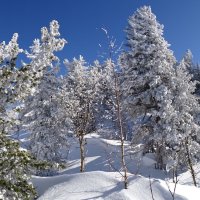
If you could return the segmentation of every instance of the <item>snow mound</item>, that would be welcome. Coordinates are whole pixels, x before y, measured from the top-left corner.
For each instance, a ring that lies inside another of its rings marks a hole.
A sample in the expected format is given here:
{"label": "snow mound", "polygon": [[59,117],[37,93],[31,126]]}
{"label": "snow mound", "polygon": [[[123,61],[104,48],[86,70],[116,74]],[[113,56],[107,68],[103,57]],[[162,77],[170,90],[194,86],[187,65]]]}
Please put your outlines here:
{"label": "snow mound", "polygon": [[[39,200],[119,200],[152,200],[152,196],[150,188],[149,174],[151,177],[151,183],[153,191],[153,196],[155,200],[172,200],[172,197],[169,191],[165,180],[171,181],[169,172],[167,175],[165,171],[154,169],[155,155],[151,153],[149,153],[142,157],[139,152],[138,157],[134,159],[135,153],[132,157],[131,151],[129,156],[127,156],[128,166],[130,174],[128,179],[129,185],[127,190],[123,189],[123,183],[122,176],[117,172],[113,172],[108,165],[109,157],[112,157],[113,162],[116,169],[120,171],[120,164],[119,160],[120,156],[119,151],[119,140],[109,140],[103,139],[96,134],[87,135],[86,168],[86,172],[82,173],[79,173],[80,158],[79,149],[75,142],[70,151],[68,167],[60,172],[58,176],[48,177],[38,177],[36,176],[32,177],[32,182],[35,186],[39,196]],[[185,172],[179,176],[179,183],[176,190],[175,200],[199,200],[200,194],[200,189],[193,186],[189,172]],[[173,192],[174,185],[173,182],[168,184]],[[200,166],[196,166],[196,172],[199,172]],[[140,175],[133,175],[138,173],[138,161],[139,163],[139,171]],[[111,156],[109,152],[115,152]]]}
{"label": "snow mound", "polygon": [[[43,178],[35,177],[34,183],[38,186],[38,189],[42,189],[47,191],[37,200],[91,200],[95,199],[100,200],[152,200],[150,189],[149,179],[142,176],[129,175],[129,187],[127,190],[123,189],[123,185],[122,178],[120,174],[116,172],[111,172],[93,171],[95,172],[76,173],[78,174],[56,176],[56,177]],[[191,186],[177,185],[176,200],[199,200],[200,193],[199,189]],[[165,182],[160,180],[152,179],[151,180],[153,191],[154,199],[159,200],[171,200],[172,198]],[[173,188],[173,184],[169,185]],[[43,187],[50,187],[48,189]],[[196,196],[192,196],[193,193]]]}

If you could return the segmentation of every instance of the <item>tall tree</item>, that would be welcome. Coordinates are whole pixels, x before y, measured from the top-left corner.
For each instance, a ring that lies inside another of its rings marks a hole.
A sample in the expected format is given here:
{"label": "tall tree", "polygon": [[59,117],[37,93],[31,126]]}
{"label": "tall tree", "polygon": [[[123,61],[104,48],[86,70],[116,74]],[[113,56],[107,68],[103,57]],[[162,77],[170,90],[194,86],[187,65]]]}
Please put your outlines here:
{"label": "tall tree", "polygon": [[[169,127],[171,126],[171,118],[173,118],[173,114],[172,101],[173,97],[171,92],[171,88],[173,85],[173,78],[175,75],[174,64],[175,66],[175,59],[171,50],[168,49],[169,45],[163,37],[163,26],[158,23],[155,16],[151,11],[151,7],[145,6],[137,10],[128,20],[128,27],[126,28],[127,38],[127,43],[128,51],[123,53],[120,60],[122,68],[124,69],[124,79],[123,86],[125,101],[124,105],[133,119],[139,121],[139,127],[134,134],[133,141],[136,142],[142,142],[146,146],[151,143],[153,148],[156,146],[157,154],[157,161],[161,168],[163,168],[163,162],[165,147],[165,138],[168,133],[172,131]],[[166,114],[170,112],[170,115]],[[135,141],[137,137],[138,141]]]}
{"label": "tall tree", "polygon": [[199,159],[197,155],[199,154],[200,150],[200,144],[196,141],[200,141],[200,133],[199,135],[200,128],[197,122],[196,118],[199,113],[198,98],[194,93],[196,88],[196,83],[192,79],[192,75],[189,73],[187,64],[184,58],[176,68],[176,74],[174,95],[173,106],[175,109],[177,115],[174,123],[175,127],[175,131],[173,131],[174,134],[169,136],[171,144],[175,144],[178,148],[180,152],[179,153],[182,157],[180,161],[187,164],[191,173],[195,187],[197,185],[195,177],[194,167],[193,166],[195,162]]}
{"label": "tall tree", "polygon": [[[28,183],[29,179],[29,170],[31,159],[30,155],[25,151],[21,150],[18,143],[7,136],[12,133],[9,132],[14,123],[11,119],[7,113],[10,104],[20,100],[25,94],[29,91],[30,87],[26,80],[27,74],[27,70],[22,67],[21,69],[16,68],[16,62],[18,54],[22,52],[22,49],[20,49],[17,40],[19,35],[15,33],[9,43],[2,42],[0,46],[0,159],[0,193],[4,199],[32,199],[35,197],[36,193],[32,185]],[[24,90],[26,84],[27,89]]]}
{"label": "tall tree", "polygon": [[67,124],[64,117],[60,115],[59,108],[60,101],[58,93],[60,86],[59,80],[56,76],[59,69],[59,58],[55,56],[55,52],[62,50],[66,41],[58,37],[60,36],[59,29],[59,25],[57,21],[52,21],[50,24],[50,31],[46,28],[42,28],[41,43],[39,40],[35,40],[33,45],[31,48],[31,53],[26,53],[31,60],[30,64],[33,69],[37,66],[36,71],[43,74],[39,80],[40,81],[33,95],[28,97],[25,102],[23,106],[22,115],[22,120],[23,128],[30,133],[30,148],[31,152],[36,158],[40,160],[44,160],[54,162],[61,162],[62,158],[62,150],[67,150],[68,144],[66,134],[66,130]]}
{"label": "tall tree", "polygon": [[[50,34],[48,33],[47,28],[42,28],[42,38],[43,44],[40,46],[39,40],[35,40],[34,45],[32,48],[32,54],[26,53],[29,58],[32,58],[32,62],[28,64],[23,63],[22,67],[16,67],[16,62],[18,54],[25,51],[20,49],[17,42],[18,34],[14,34],[10,42],[6,46],[5,42],[1,43],[0,48],[0,97],[0,144],[0,157],[2,158],[0,162],[0,192],[4,199],[33,199],[35,196],[35,191],[33,187],[29,182],[29,168],[32,167],[32,159],[28,152],[22,150],[17,142],[9,138],[10,133],[10,127],[12,127],[14,123],[6,111],[12,109],[11,104],[20,104],[26,96],[35,91],[35,87],[39,84],[44,71],[51,61],[57,59],[51,52],[55,50],[57,51],[62,49],[66,41],[62,39],[54,39],[53,36],[58,36],[58,30],[59,24],[54,20],[50,25]],[[52,43],[54,45],[48,45]]]}
{"label": "tall tree", "polygon": [[56,75],[53,69],[45,73],[36,91],[33,96],[29,96],[24,103],[21,115],[21,121],[24,129],[30,133],[30,143],[29,147],[32,154],[39,160],[45,160],[54,164],[62,162],[63,158],[66,158],[67,153],[69,146],[67,139],[67,130],[68,126],[66,119],[61,114],[60,109],[60,100],[58,91],[60,86],[59,80]]}

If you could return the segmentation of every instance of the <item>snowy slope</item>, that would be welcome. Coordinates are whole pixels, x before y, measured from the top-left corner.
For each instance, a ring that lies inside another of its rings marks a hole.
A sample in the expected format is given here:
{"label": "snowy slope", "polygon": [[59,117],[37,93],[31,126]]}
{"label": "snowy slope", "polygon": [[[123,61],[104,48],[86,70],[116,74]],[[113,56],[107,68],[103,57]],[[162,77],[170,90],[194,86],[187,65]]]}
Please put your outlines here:
{"label": "snowy slope", "polygon": [[[32,181],[36,188],[40,197],[38,200],[90,200],[94,199],[117,200],[151,200],[152,198],[150,190],[149,175],[153,178],[151,178],[154,200],[171,200],[172,198],[167,186],[165,179],[170,175],[163,171],[154,169],[154,161],[152,155],[145,157],[141,160],[136,159],[131,161],[129,157],[127,159],[129,166],[129,186],[128,190],[123,190],[123,184],[121,175],[117,172],[113,172],[113,168],[109,166],[110,161],[115,168],[120,169],[119,160],[119,141],[115,140],[107,140],[100,138],[97,134],[92,134],[87,137],[87,147],[86,170],[84,173],[79,173],[79,149],[77,144],[72,145],[72,146],[69,158],[70,160],[68,168],[60,172],[60,176],[46,177],[33,177]],[[200,194],[200,189],[192,186],[189,173],[185,173],[180,176],[180,184],[178,184],[176,192],[176,200],[199,200]],[[173,191],[174,186],[171,182],[170,186]],[[136,172],[142,175],[132,175],[136,173]]]}
{"label": "snowy slope", "polygon": [[[139,176],[129,175],[129,186],[128,190],[123,189],[123,185],[120,181],[121,177],[119,173],[113,172],[108,172],[96,171],[94,172],[87,172],[80,174],[80,173],[69,175],[64,175],[55,177],[47,178],[39,178],[35,180],[35,184],[41,185],[39,189],[43,191],[48,184],[48,186],[53,185],[37,200],[87,200],[91,199],[108,200],[150,200],[151,198],[149,179]],[[200,189],[190,186],[178,185],[176,195],[176,200],[183,200],[187,199],[192,200],[199,200],[200,193]],[[156,200],[171,200],[172,198],[168,190],[165,182],[160,180],[151,180],[152,184],[153,191],[153,195]]]}

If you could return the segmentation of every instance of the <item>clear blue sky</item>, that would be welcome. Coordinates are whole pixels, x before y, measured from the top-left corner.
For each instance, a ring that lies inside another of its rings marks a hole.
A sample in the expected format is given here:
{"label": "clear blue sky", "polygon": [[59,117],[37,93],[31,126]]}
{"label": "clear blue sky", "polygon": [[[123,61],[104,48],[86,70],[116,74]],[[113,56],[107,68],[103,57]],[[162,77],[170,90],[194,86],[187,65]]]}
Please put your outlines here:
{"label": "clear blue sky", "polygon": [[127,24],[128,17],[133,14],[136,9],[144,5],[150,5],[157,18],[160,23],[164,24],[164,34],[167,41],[171,44],[171,48],[174,52],[177,58],[180,59],[186,50],[190,48],[193,53],[195,61],[200,61],[200,0],[0,0],[0,41],[8,41],[14,32],[18,32],[20,37],[19,42],[21,47],[26,49],[31,45],[34,38],[40,37],[40,28],[44,26],[48,26],[49,22],[54,19],[58,20],[61,26],[61,34],[69,43],[61,54],[60,53],[61,58],[66,58],[70,59],[81,54],[90,62],[99,57],[97,55],[102,51],[98,44],[105,42],[105,36],[100,29],[103,27],[107,29],[111,35],[115,37],[119,43],[124,41],[125,35],[123,31]]}

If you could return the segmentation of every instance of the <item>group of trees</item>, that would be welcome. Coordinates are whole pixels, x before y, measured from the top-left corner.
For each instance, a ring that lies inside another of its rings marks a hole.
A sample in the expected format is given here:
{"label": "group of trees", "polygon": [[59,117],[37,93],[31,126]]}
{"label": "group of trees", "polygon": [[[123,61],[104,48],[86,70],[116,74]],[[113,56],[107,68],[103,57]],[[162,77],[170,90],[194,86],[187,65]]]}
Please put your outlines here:
{"label": "group of trees", "polygon": [[[15,112],[20,111],[20,107],[22,106],[24,101],[32,95],[36,91],[45,75],[45,71],[52,66],[55,61],[59,61],[53,52],[62,50],[66,41],[59,38],[59,26],[57,21],[52,21],[50,24],[50,31],[45,27],[41,29],[42,34],[41,37],[41,42],[39,39],[35,40],[30,53],[19,48],[17,41],[18,37],[18,34],[14,34],[11,40],[7,45],[4,41],[0,45],[0,78],[1,76],[0,85],[0,91],[1,95],[0,100],[0,154],[0,196],[4,199],[32,199],[35,197],[36,193],[33,187],[29,182],[30,171],[35,168],[37,164],[34,157],[26,150],[23,150],[18,143],[11,137],[16,125],[19,126],[18,119],[11,114],[11,110],[15,108]],[[25,53],[30,60],[28,64],[22,62],[22,66],[17,66],[17,59],[19,53]]]}
{"label": "group of trees", "polygon": [[[173,170],[187,163],[193,177],[194,183],[196,185],[195,175],[193,165],[198,158],[197,154],[200,150],[199,118],[198,85],[197,81],[199,77],[192,61],[192,54],[188,51],[182,60],[178,62],[169,47],[163,36],[163,26],[158,23],[150,7],[144,6],[136,11],[128,20],[126,48],[115,60],[113,55],[114,44],[111,40],[109,47],[109,57],[102,63],[95,61],[92,66],[87,64],[82,56],[72,61],[64,60],[67,70],[67,75],[58,76],[60,61],[55,52],[62,50],[67,41],[60,37],[58,21],[51,21],[49,29],[41,28],[41,39],[36,39],[31,47],[30,52],[19,49],[16,33],[7,45],[3,42],[0,46],[0,94],[0,155],[1,159],[0,164],[0,194],[8,199],[33,198],[35,194],[33,186],[28,183],[28,176],[33,165],[33,158],[40,161],[45,161],[55,164],[54,167],[65,159],[70,145],[67,138],[72,134],[78,141],[80,148],[80,171],[84,172],[85,148],[86,142],[84,136],[100,127],[104,129],[103,119],[100,115],[104,116],[113,123],[113,130],[116,138],[121,140],[121,159],[124,181],[124,187],[128,188],[124,143],[125,139],[130,138],[133,146],[139,144],[143,144],[143,153],[152,152],[156,155],[156,168],[164,169],[167,162],[173,161]],[[30,135],[30,143],[27,151],[20,149],[19,145],[11,136],[17,126],[19,131],[27,131]],[[29,60],[28,64],[23,62],[21,67],[16,64],[19,53],[24,53]],[[8,114],[13,107],[18,114],[16,118],[11,118]]]}
{"label": "group of trees", "polygon": [[172,52],[169,48],[169,44],[163,39],[163,26],[156,21],[156,16],[151,11],[150,7],[144,7],[136,11],[134,15],[130,17],[128,26],[126,30],[127,34],[127,41],[128,51],[122,54],[120,58],[124,73],[124,80],[122,84],[124,92],[124,99],[127,111],[129,112],[132,119],[138,122],[138,127],[134,133],[133,139],[133,143],[143,143],[145,151],[156,153],[157,168],[163,169],[170,158],[174,161],[174,165],[179,165],[187,162],[193,175],[194,170],[191,163],[196,159],[199,151],[199,133],[198,116],[199,110],[198,101],[198,97],[195,93],[196,86],[196,82],[192,81],[191,68],[192,63],[191,56],[187,53],[183,60],[177,62]]}
{"label": "group of trees", "polygon": [[[124,99],[127,111],[130,113],[132,119],[136,119],[139,118],[139,128],[135,131],[134,135],[139,141],[133,140],[134,143],[141,142],[157,151],[160,167],[163,168],[163,158],[160,160],[161,151],[166,151],[166,146],[170,148],[170,150],[175,148],[181,148],[182,143],[187,139],[194,142],[194,138],[198,138],[199,127],[197,122],[198,110],[198,98],[195,94],[196,83],[192,81],[192,76],[187,68],[189,60],[185,59],[178,63],[169,47],[168,43],[163,39],[163,27],[156,21],[156,17],[152,13],[150,7],[143,7],[134,14],[129,20],[129,25],[126,30],[127,32],[127,43],[129,51],[123,53],[120,59],[124,70],[124,80],[122,84],[124,92]],[[162,152],[163,156],[168,152]]]}

